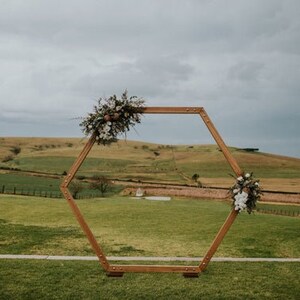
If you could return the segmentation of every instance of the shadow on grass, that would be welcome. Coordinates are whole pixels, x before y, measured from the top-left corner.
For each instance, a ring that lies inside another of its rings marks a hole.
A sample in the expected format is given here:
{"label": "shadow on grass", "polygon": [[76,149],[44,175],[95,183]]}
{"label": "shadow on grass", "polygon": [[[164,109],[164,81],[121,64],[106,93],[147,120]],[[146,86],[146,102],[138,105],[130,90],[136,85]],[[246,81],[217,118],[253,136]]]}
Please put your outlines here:
{"label": "shadow on grass", "polygon": [[123,278],[108,278],[96,262],[46,261],[0,260],[0,299],[111,299],[215,299],[298,299],[300,289],[298,280],[300,275],[300,263],[239,263],[227,262],[219,263],[215,262],[210,265],[206,272],[200,274],[199,278],[189,279],[185,278],[180,274],[125,274]]}
{"label": "shadow on grass", "polygon": [[0,254],[19,254],[30,253],[34,249],[43,249],[47,244],[55,242],[57,240],[70,238],[75,239],[82,238],[82,234],[79,229],[75,228],[67,227],[53,227],[31,226],[19,224],[13,224],[9,223],[2,219],[0,219]]}

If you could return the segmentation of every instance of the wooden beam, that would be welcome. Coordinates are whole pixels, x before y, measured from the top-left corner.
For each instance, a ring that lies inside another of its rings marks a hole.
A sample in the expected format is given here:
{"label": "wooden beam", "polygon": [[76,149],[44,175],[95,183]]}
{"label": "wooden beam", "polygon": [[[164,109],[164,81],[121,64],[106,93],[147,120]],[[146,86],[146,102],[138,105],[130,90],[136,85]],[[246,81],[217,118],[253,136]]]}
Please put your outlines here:
{"label": "wooden beam", "polygon": [[224,223],[217,234],[209,249],[203,258],[199,266],[200,270],[203,271],[206,269],[208,264],[220,245],[228,231],[235,220],[239,212],[233,209],[232,210]]}
{"label": "wooden beam", "polygon": [[110,265],[109,269],[107,270],[110,272],[117,272],[115,273],[124,272],[134,272],[139,273],[146,272],[150,272],[165,273],[170,272],[175,273],[193,273],[198,274],[200,270],[199,266],[187,266],[165,265]]}
{"label": "wooden beam", "polygon": [[199,112],[200,116],[204,122],[211,134],[214,139],[225,157],[237,177],[242,175],[244,173],[243,172],[234,158],[228,149],[226,145],[218,132],[210,118],[208,116],[203,107]]}
{"label": "wooden beam", "polygon": [[109,267],[110,266],[108,261],[102,249],[96,240],[93,234],[85,220],[73,198],[72,194],[69,190],[68,187],[81,165],[90,151],[95,142],[96,135],[94,133],[90,138],[77,158],[71,167],[65,178],[64,178],[60,188],[64,197],[67,201],[73,213],[79,224],[86,236],[98,258],[99,262],[106,271]]}
{"label": "wooden beam", "polygon": [[203,107],[146,107],[141,110],[141,113],[148,114],[198,114],[202,108]]}

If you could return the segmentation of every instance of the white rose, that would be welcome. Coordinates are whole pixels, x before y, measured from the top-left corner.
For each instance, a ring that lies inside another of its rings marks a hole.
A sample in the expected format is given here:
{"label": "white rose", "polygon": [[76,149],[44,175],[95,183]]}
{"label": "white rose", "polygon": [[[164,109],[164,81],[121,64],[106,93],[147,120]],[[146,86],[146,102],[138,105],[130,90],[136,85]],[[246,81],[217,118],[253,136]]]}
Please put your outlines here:
{"label": "white rose", "polygon": [[106,124],[103,128],[103,129],[105,132],[109,132],[111,128],[112,127],[108,124]]}
{"label": "white rose", "polygon": [[245,178],[249,178],[250,176],[249,172],[248,174],[247,172],[245,175]]}

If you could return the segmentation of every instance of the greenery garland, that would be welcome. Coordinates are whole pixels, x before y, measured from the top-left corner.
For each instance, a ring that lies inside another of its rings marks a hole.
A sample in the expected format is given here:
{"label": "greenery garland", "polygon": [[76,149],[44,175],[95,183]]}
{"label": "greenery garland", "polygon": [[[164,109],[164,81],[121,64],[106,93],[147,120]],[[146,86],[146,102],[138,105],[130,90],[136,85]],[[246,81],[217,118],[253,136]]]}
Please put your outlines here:
{"label": "greenery garland", "polygon": [[231,195],[232,195],[234,209],[240,212],[241,211],[246,210],[250,215],[256,207],[256,203],[260,200],[261,193],[262,194],[259,183],[259,180],[253,179],[253,173],[247,173],[238,177],[234,186],[230,188]]}
{"label": "greenery garland", "polygon": [[117,141],[117,136],[121,133],[126,134],[127,131],[137,123],[141,122],[142,109],[144,106],[144,100],[135,96],[129,97],[126,89],[119,100],[116,95],[111,96],[108,98],[100,98],[97,105],[94,106],[94,111],[84,118],[80,125],[85,135],[96,134],[96,140],[98,144],[108,145]]}

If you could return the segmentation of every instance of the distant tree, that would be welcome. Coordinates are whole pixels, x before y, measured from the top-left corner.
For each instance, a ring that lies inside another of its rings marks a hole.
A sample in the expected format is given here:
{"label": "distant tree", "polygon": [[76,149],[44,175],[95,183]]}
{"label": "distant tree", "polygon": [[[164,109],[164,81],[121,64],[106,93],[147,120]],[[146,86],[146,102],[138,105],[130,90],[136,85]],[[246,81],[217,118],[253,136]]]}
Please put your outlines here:
{"label": "distant tree", "polygon": [[82,183],[78,180],[73,180],[70,185],[70,190],[74,199],[77,199],[78,195],[83,189],[84,187]]}
{"label": "distant tree", "polygon": [[90,184],[90,188],[92,189],[99,190],[101,194],[101,196],[105,196],[103,195],[107,192],[111,185],[111,181],[107,178],[101,175],[95,175],[92,177],[92,181]]}
{"label": "distant tree", "polygon": [[197,182],[200,176],[200,175],[196,173],[192,176],[192,180],[196,182]]}
{"label": "distant tree", "polygon": [[192,176],[192,180],[196,183],[197,183],[197,185],[198,187],[202,187],[203,186],[200,180],[199,181],[200,175],[196,173]]}
{"label": "distant tree", "polygon": [[13,155],[9,155],[5,156],[2,160],[2,162],[5,162],[3,163],[11,161],[14,159]]}
{"label": "distant tree", "polygon": [[13,154],[18,155],[21,151],[21,147],[17,145],[18,146],[13,146],[10,150]]}

